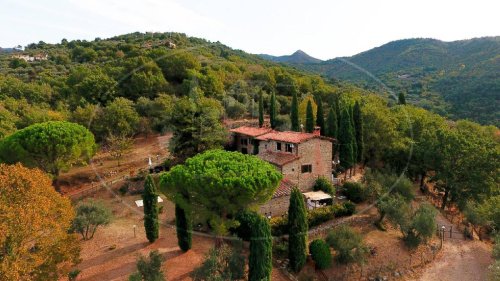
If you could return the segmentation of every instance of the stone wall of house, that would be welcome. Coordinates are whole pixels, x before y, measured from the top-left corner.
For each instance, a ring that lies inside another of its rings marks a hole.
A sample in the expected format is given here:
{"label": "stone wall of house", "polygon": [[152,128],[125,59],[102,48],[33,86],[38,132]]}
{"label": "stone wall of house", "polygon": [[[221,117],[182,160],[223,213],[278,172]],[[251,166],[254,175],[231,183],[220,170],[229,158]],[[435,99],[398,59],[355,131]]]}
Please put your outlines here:
{"label": "stone wall of house", "polygon": [[[298,161],[300,165],[295,169],[300,174],[298,182],[298,186],[303,192],[311,189],[316,179],[321,176],[326,178],[331,181],[332,161],[332,145],[330,141],[316,138],[303,143],[299,144],[298,151],[300,157]],[[301,173],[301,166],[308,164],[312,165],[312,173]]]}
{"label": "stone wall of house", "polygon": [[264,204],[260,206],[259,211],[262,215],[270,215],[273,217],[278,217],[283,215],[287,213],[289,205],[290,197],[289,195],[285,195],[280,197],[274,198]]}
{"label": "stone wall of house", "polygon": [[[253,154],[253,150],[254,148],[252,143],[252,139],[251,137],[239,134],[234,134],[234,139],[233,139],[235,146],[236,151],[242,152],[243,154],[243,148],[245,148],[247,149],[247,153],[245,154]],[[241,144],[241,139],[246,139],[248,144],[246,146]]]}

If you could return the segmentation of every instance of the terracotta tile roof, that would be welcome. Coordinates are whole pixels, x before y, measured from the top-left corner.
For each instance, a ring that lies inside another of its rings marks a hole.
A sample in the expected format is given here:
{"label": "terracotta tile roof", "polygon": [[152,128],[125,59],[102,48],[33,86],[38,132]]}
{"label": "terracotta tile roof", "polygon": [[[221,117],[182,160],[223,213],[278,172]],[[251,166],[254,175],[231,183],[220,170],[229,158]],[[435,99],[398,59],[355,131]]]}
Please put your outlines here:
{"label": "terracotta tile roof", "polygon": [[276,131],[272,131],[265,134],[259,136],[255,139],[262,140],[270,140],[281,141],[291,143],[300,143],[305,141],[316,137],[321,137],[319,136],[311,133],[307,133],[288,131],[282,132]]}
{"label": "terracotta tile roof", "polygon": [[280,183],[278,187],[274,193],[272,197],[273,199],[276,198],[284,196],[289,196],[291,193],[292,189],[295,185],[290,181],[286,179],[283,179]]}
{"label": "terracotta tile roof", "polygon": [[295,154],[283,152],[264,151],[256,155],[261,159],[276,165],[278,166],[282,166],[295,160],[299,159],[299,156],[295,155]]}
{"label": "terracotta tile roof", "polygon": [[272,131],[272,129],[268,128],[263,128],[246,126],[243,126],[229,130],[234,133],[236,133],[243,134],[248,136],[255,137],[262,135],[263,135]]}

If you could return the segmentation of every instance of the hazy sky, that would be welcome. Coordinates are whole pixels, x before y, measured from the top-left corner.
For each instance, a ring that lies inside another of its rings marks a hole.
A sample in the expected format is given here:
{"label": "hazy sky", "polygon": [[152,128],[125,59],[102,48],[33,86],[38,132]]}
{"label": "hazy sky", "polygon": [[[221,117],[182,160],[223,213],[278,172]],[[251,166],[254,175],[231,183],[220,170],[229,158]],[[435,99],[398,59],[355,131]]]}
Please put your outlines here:
{"label": "hazy sky", "polygon": [[147,0],[143,1],[123,0],[49,0],[45,1],[23,0],[0,0],[0,46],[5,47],[24,45],[42,40],[51,43],[59,42],[63,38],[92,40],[96,37],[106,38],[116,35],[138,31],[174,31],[214,41],[220,41],[228,46],[252,53],[266,53],[276,55],[289,54],[298,49],[322,59],[352,55],[397,39],[420,37],[434,38],[449,41],[475,37],[500,35],[500,0],[449,1],[445,0],[393,0],[294,1],[254,0],[250,1],[210,0],[203,1],[187,0]]}

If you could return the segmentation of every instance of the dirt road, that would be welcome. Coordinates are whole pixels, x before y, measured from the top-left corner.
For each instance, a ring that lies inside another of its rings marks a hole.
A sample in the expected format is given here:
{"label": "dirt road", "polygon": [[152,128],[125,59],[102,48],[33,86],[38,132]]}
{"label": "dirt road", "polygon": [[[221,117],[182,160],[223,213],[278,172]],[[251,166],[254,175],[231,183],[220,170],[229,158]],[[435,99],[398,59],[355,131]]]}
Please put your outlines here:
{"label": "dirt road", "polygon": [[[475,241],[456,239],[448,239],[444,241],[442,252],[439,257],[425,268],[420,276],[410,280],[429,281],[456,281],[460,280],[475,281],[480,281],[487,280],[488,266],[492,263],[491,252],[491,247],[487,244],[483,242],[475,240]],[[447,219],[438,213],[437,220],[439,225],[452,225]]]}

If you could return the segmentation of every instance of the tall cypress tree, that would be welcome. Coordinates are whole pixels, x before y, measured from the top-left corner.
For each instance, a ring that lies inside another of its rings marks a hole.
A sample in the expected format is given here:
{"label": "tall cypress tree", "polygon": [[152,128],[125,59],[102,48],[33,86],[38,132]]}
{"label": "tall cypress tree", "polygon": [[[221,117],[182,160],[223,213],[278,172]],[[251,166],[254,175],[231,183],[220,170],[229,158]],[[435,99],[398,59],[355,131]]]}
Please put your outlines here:
{"label": "tall cypress tree", "polygon": [[401,105],[406,105],[406,101],[405,96],[403,92],[400,92],[398,95],[398,103]]}
{"label": "tall cypress tree", "polygon": [[[325,134],[328,138],[329,137],[337,139],[338,137],[338,123],[337,116],[333,107],[331,107],[328,114],[326,125],[326,130]],[[338,149],[338,145],[337,144],[338,140],[336,140],[332,145],[333,150],[332,153],[332,157],[335,158],[335,155]]]}
{"label": "tall cypress tree", "polygon": [[296,91],[294,91],[292,99],[291,108],[291,130],[296,132],[300,131],[299,112],[299,108],[297,95]]}
{"label": "tall cypress tree", "polygon": [[363,138],[363,122],[362,118],[360,105],[358,101],[357,100],[354,106],[353,114],[355,129],[355,135],[357,146],[357,162],[362,162],[364,157],[363,156],[364,143]]}
{"label": "tall cypress tree", "polygon": [[271,95],[270,112],[270,120],[271,128],[275,128],[277,124],[276,123],[276,99],[275,94],[273,91]]}
{"label": "tall cypress tree", "polygon": [[294,188],[291,193],[288,214],[289,243],[289,258],[291,269],[296,272],[300,271],[306,262],[307,254],[307,237],[308,225],[306,209],[303,196],[298,188]]}
{"label": "tall cypress tree", "polygon": [[327,119],[326,126],[325,136],[333,138],[337,138],[338,136],[338,126],[337,115],[334,110],[333,108],[334,107],[330,108]]}
{"label": "tall cypress tree", "polygon": [[351,129],[351,141],[353,149],[353,167],[356,163],[358,150],[356,139],[356,135],[354,117],[354,106],[350,106],[350,111]]}
{"label": "tall cypress tree", "polygon": [[306,111],[306,132],[311,133],[314,131],[314,118],[312,104],[310,100],[309,100],[307,104]]}
{"label": "tall cypress tree", "polygon": [[144,225],[147,238],[150,243],[153,243],[159,236],[159,224],[158,215],[159,211],[158,206],[158,193],[152,177],[151,175],[147,175],[145,182],[144,191],[142,195],[144,210]]}
{"label": "tall cypress tree", "polygon": [[176,204],[175,207],[176,225],[176,229],[178,241],[178,244],[181,250],[185,252],[191,249],[192,241],[192,225],[190,219],[190,217],[183,208]]}
{"label": "tall cypress tree", "polygon": [[263,99],[262,92],[259,96],[259,102],[258,106],[259,114],[259,127],[262,127],[264,123],[264,114]]}
{"label": "tall cypress tree", "polygon": [[267,220],[263,216],[259,215],[252,226],[252,232],[250,241],[249,270],[248,281],[254,281],[271,280],[272,262],[272,244],[271,229]]}
{"label": "tall cypress tree", "polygon": [[316,126],[319,126],[320,128],[321,135],[325,135],[326,132],[324,115],[321,96],[320,98],[319,96],[317,99],[317,105],[316,122]]}
{"label": "tall cypress tree", "polygon": [[347,170],[347,169],[351,168],[354,162],[353,146],[352,145],[353,141],[352,136],[353,138],[352,125],[351,127],[352,121],[349,112],[349,107],[345,107],[342,111],[340,120],[340,124],[338,136],[339,144],[339,156],[340,164],[343,168]]}

